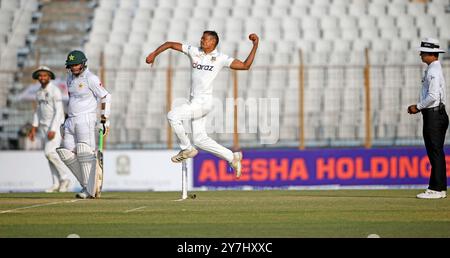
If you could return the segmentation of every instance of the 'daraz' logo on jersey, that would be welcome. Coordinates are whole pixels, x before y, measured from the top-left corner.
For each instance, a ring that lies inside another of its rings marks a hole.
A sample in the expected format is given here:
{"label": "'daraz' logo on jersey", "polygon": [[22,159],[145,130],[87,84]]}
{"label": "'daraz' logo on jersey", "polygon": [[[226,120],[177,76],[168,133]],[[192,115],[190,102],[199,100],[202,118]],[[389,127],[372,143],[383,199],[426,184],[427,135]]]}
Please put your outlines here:
{"label": "'daraz' logo on jersey", "polygon": [[197,63],[193,63],[193,68],[195,69],[207,71],[213,71],[214,66],[206,65],[202,65]]}

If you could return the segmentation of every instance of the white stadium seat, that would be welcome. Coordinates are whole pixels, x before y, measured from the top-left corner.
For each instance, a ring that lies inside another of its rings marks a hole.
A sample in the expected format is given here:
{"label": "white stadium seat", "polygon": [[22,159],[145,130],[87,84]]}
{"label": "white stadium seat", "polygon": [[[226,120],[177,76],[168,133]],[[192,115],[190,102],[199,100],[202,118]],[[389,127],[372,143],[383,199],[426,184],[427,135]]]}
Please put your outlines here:
{"label": "white stadium seat", "polygon": [[395,28],[395,18],[391,16],[386,16],[382,17],[377,17],[377,24],[380,29],[386,29]]}
{"label": "white stadium seat", "polygon": [[322,32],[322,38],[325,40],[332,40],[342,38],[342,31],[338,28],[329,28],[327,29],[323,29]]}
{"label": "white stadium seat", "polygon": [[436,26],[440,28],[449,27],[448,24],[450,20],[450,13],[446,13],[445,15],[435,16],[435,22]]}
{"label": "white stadium seat", "polygon": [[326,5],[312,5],[309,10],[309,15],[320,18],[328,15],[328,6]]}
{"label": "white stadium seat", "polygon": [[223,8],[229,8],[233,7],[234,3],[234,1],[232,0],[223,0],[221,1],[217,1],[216,3],[216,7],[220,9]]}
{"label": "white stadium seat", "polygon": [[350,52],[352,48],[352,42],[350,40],[338,39],[340,40],[335,40],[333,44],[334,48],[335,51],[340,52]]}
{"label": "white stadium seat", "polygon": [[193,18],[203,18],[210,17],[211,13],[211,9],[209,7],[205,7],[201,6],[194,9],[193,10]]}
{"label": "white stadium seat", "polygon": [[[278,6],[288,7],[292,5],[293,3],[292,4],[291,0],[273,0],[273,6],[277,7]],[[251,3],[251,1],[237,1],[240,2],[244,2]],[[296,2],[295,0],[294,2]]]}
{"label": "white stadium seat", "polygon": [[361,28],[360,32],[361,38],[369,40],[374,39],[380,38],[379,37],[379,29],[378,31],[377,27],[368,27],[366,28]]}
{"label": "white stadium seat", "polygon": [[183,19],[187,20],[191,18],[192,16],[192,10],[191,8],[183,7],[179,7],[181,8],[177,8],[174,10],[173,17],[175,19]]}
{"label": "white stadium seat", "polygon": [[188,7],[192,9],[196,8],[195,7],[196,0],[177,0],[175,5],[173,6],[182,7]]}
{"label": "white stadium seat", "polygon": [[346,16],[346,15],[348,11],[348,5],[342,4],[341,5],[341,1],[338,1],[337,0],[337,4],[334,4],[336,1],[334,1],[332,6],[331,4],[330,8],[329,6],[329,15],[335,16],[338,17],[342,17]]}
{"label": "white stadium seat", "polygon": [[397,52],[401,51],[405,51],[409,49],[409,44],[408,40],[405,40],[400,38],[396,38],[396,39],[391,40],[391,44],[390,49],[393,51]]}
{"label": "white stadium seat", "polygon": [[406,5],[395,2],[391,3],[392,4],[387,5],[387,14],[392,16],[401,17],[405,15],[406,11]]}
{"label": "white stadium seat", "polygon": [[314,6],[316,5],[321,6],[325,6],[330,5],[331,1],[332,0],[315,0],[311,2],[313,5]]}
{"label": "white stadium seat", "polygon": [[[429,36],[437,38],[441,41],[441,47],[447,49],[450,43],[450,15],[446,10],[449,0],[416,1],[402,0],[169,0],[99,0],[92,4],[92,18],[88,22],[89,33],[84,41],[84,49],[90,58],[89,65],[92,69],[98,69],[101,51],[105,53],[108,77],[107,82],[115,95],[119,95],[119,105],[129,117],[117,117],[118,124],[125,123],[128,129],[118,130],[112,140],[116,145],[128,141],[138,144],[164,144],[166,129],[164,104],[169,52],[163,53],[155,63],[155,69],[150,72],[144,61],[145,56],[166,41],[174,41],[198,45],[204,30],[216,30],[220,38],[219,51],[244,61],[252,46],[247,34],[254,32],[260,36],[260,42],[252,70],[238,73],[239,93],[241,97],[279,97],[281,103],[298,103],[297,89],[299,85],[300,51],[305,65],[305,83],[307,99],[305,132],[309,140],[328,143],[336,139],[358,141],[362,134],[360,130],[362,121],[358,110],[364,102],[363,95],[355,89],[364,89],[365,48],[369,49],[369,60],[372,65],[371,82],[374,92],[372,98],[374,105],[374,137],[399,137],[405,139],[421,137],[414,128],[418,122],[398,119],[401,106],[412,101],[414,89],[421,80],[421,62],[416,50],[422,37]],[[30,47],[30,30],[36,30],[34,10],[42,6],[40,1],[26,1],[0,0],[0,67],[16,70],[22,48]],[[174,97],[188,96],[190,60],[184,55],[171,51],[174,74]],[[298,109],[295,104],[283,105],[280,122],[287,126],[282,128],[281,139],[286,142],[298,140]],[[221,81],[216,81],[215,92],[220,98],[232,94],[232,79],[230,69],[224,69],[219,75]],[[10,91],[0,86],[0,108],[8,97],[2,93]],[[247,134],[243,136],[243,142],[256,142],[257,135]],[[344,110],[349,112],[351,118],[339,115]],[[216,137],[231,142],[230,135]],[[387,109],[393,114],[383,118]],[[446,59],[444,54],[442,59],[445,66]],[[128,103],[130,98],[137,99]]]}
{"label": "white stadium seat", "polygon": [[217,13],[223,12],[226,13],[231,12],[231,14],[233,17],[242,18],[244,19],[249,17],[251,13],[251,8],[247,7],[243,7],[239,8],[235,8],[231,10],[231,8],[229,8],[230,11],[226,11],[227,9],[223,10],[219,9],[215,9],[217,10]]}
{"label": "white stadium seat", "polygon": [[274,6],[274,7],[270,9],[272,18],[273,17],[279,18],[283,18],[287,16],[288,16],[289,12],[289,7],[283,6]]}
{"label": "white stadium seat", "polygon": [[324,16],[320,21],[320,27],[323,29],[336,29],[339,25],[339,20],[337,17],[331,16]]}
{"label": "white stadium seat", "polygon": [[139,4],[137,0],[129,0],[127,1],[119,1],[119,8],[122,9],[130,10],[135,9],[138,5]]}
{"label": "white stadium seat", "polygon": [[7,10],[15,10],[19,7],[19,3],[21,2],[14,0],[3,0],[1,1],[0,2],[0,9]]}
{"label": "white stadium seat", "polygon": [[382,4],[377,3],[373,3],[369,5],[367,10],[369,15],[376,17],[382,17],[386,16],[386,6]]}
{"label": "white stadium seat", "polygon": [[398,16],[396,19],[396,25],[401,29],[408,29],[412,27],[415,27],[415,23],[414,25],[415,20],[413,16]]}
{"label": "white stadium seat", "polygon": [[158,7],[171,8],[172,8],[177,5],[177,0],[158,0]]}
{"label": "white stadium seat", "polygon": [[348,7],[348,11],[350,15],[357,17],[362,17],[366,15],[367,15],[367,5],[363,3],[359,3],[361,2],[359,0],[358,2],[353,4]]}
{"label": "white stadium seat", "polygon": [[388,28],[380,29],[380,34],[381,38],[386,39],[398,39],[399,37],[399,30],[395,27],[392,27]]}
{"label": "white stadium seat", "polygon": [[297,3],[295,5],[291,6],[290,7],[290,16],[293,17],[297,18],[301,18],[309,13],[309,9],[307,5],[305,4],[301,5]]}
{"label": "white stadium seat", "polygon": [[173,18],[172,17],[173,10],[171,8],[167,7],[158,7],[160,8],[155,8],[153,11],[153,19],[166,20],[169,18]]}
{"label": "white stadium seat", "polygon": [[[139,0],[138,3],[139,10],[140,9],[152,9],[158,6],[158,0]],[[105,1],[109,1],[107,0],[102,0]]]}
{"label": "white stadium seat", "polygon": [[418,28],[428,28],[435,27],[434,22],[434,18],[430,16],[420,16],[415,18],[415,23]]}
{"label": "white stadium seat", "polygon": [[258,6],[258,5],[256,6],[251,8],[251,14],[253,17],[262,18],[266,18],[270,16],[270,8],[266,6]]}
{"label": "white stadium seat", "polygon": [[371,16],[364,16],[359,18],[359,27],[364,30],[367,29],[373,29],[377,27],[376,24],[376,18]]}

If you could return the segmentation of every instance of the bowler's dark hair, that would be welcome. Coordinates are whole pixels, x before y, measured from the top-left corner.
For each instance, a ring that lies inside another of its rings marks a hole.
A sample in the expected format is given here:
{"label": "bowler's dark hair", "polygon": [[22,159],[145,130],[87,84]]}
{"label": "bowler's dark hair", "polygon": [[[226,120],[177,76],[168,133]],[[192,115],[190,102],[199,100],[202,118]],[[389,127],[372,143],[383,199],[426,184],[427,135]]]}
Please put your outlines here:
{"label": "bowler's dark hair", "polygon": [[203,34],[206,34],[212,36],[216,39],[216,47],[219,43],[219,37],[216,31],[204,31]]}

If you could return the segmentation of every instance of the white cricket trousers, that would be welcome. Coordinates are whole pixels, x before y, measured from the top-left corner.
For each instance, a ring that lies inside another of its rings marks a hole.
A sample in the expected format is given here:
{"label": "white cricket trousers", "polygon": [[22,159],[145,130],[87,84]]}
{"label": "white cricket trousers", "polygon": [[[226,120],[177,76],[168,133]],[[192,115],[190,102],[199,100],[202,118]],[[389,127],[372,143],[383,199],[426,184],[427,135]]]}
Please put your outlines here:
{"label": "white cricket trousers", "polygon": [[85,114],[74,117],[70,117],[65,121],[64,128],[64,136],[63,147],[73,152],[76,152],[76,143],[85,143],[89,145],[94,153],[96,146],[96,128],[97,116],[94,112],[90,114]]}
{"label": "white cricket trousers", "polygon": [[40,126],[38,132],[41,138],[44,139],[44,153],[48,161],[51,172],[53,185],[59,185],[63,180],[67,180],[69,171],[66,165],[62,161],[56,151],[56,149],[60,147],[62,139],[61,134],[60,127],[55,131],[55,135],[53,139],[49,140],[47,135],[49,131],[49,128]]}
{"label": "white cricket trousers", "polygon": [[206,132],[206,117],[213,109],[213,99],[209,96],[205,97],[195,97],[188,104],[184,104],[171,110],[167,116],[169,122],[179,140],[179,144],[182,150],[189,149],[193,146],[192,145],[184,127],[182,121],[190,120],[192,124],[192,136],[193,144],[201,149],[211,153],[232,163],[233,155],[232,151],[219,144],[208,136]]}

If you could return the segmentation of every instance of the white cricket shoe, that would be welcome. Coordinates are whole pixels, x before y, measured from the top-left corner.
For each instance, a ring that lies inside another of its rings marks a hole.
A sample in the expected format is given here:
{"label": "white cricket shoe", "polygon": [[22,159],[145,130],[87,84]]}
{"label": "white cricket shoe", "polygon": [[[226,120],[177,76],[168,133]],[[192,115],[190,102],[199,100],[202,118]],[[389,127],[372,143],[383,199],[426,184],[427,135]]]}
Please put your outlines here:
{"label": "white cricket shoe", "polygon": [[88,193],[86,188],[84,188],[78,193],[77,193],[75,197],[79,199],[86,199],[91,198],[90,194]]}
{"label": "white cricket shoe", "polygon": [[69,179],[67,179],[60,182],[59,190],[58,188],[59,192],[67,192],[71,182]]}
{"label": "white cricket shoe", "polygon": [[171,158],[172,162],[177,163],[179,163],[183,161],[184,160],[195,157],[198,153],[198,151],[194,148],[193,147],[190,149],[181,150],[176,156],[174,156]]}
{"label": "white cricket shoe", "polygon": [[422,199],[435,199],[446,198],[446,191],[438,191],[427,189],[426,189],[424,193],[421,193],[416,196],[417,198]]}
{"label": "white cricket shoe", "polygon": [[236,178],[240,178],[241,174],[241,167],[242,169],[241,162],[243,157],[242,152],[234,152],[233,155],[233,160],[230,164],[233,169],[235,172],[235,176]]}
{"label": "white cricket shoe", "polygon": [[48,189],[45,190],[46,193],[51,193],[58,192],[59,188],[59,185],[55,184],[53,186]]}

